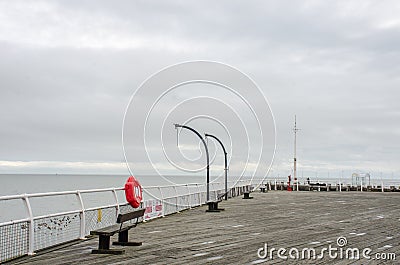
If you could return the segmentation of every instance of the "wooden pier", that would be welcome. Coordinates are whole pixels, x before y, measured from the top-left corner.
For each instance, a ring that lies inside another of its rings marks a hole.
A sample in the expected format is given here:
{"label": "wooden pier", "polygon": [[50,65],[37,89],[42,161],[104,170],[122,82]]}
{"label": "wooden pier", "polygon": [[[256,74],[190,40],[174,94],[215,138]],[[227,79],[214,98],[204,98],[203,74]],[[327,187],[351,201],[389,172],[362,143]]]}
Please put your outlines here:
{"label": "wooden pier", "polygon": [[[206,206],[199,207],[141,224],[130,232],[130,239],[143,241],[143,246],[123,247],[126,251],[124,255],[99,255],[91,254],[91,250],[97,248],[98,238],[90,238],[42,251],[33,256],[27,256],[10,262],[10,264],[134,264],[397,264],[400,257],[400,193],[344,192],[303,192],[270,191],[266,193],[254,192],[252,201],[238,197],[219,203],[225,210],[218,213],[205,213]],[[300,250],[304,248],[314,248],[319,251],[330,244],[337,248],[337,237],[344,237],[348,240],[345,248],[372,249],[370,255],[372,259],[351,260],[347,259],[331,259],[327,254],[321,259],[291,259],[285,260],[277,257],[276,252],[273,260],[258,258],[257,251],[267,243],[269,248],[296,248]],[[376,253],[394,253],[397,260],[385,261],[374,259]]]}

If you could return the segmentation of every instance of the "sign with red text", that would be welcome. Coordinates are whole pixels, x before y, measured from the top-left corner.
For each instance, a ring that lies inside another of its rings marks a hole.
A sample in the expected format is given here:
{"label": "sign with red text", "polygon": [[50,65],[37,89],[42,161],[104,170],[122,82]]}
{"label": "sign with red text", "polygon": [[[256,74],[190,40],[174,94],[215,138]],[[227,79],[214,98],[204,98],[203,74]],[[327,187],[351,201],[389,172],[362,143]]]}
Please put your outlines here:
{"label": "sign with red text", "polygon": [[159,217],[163,215],[163,205],[161,200],[151,199],[153,200],[146,200],[144,203],[145,212],[144,215],[144,220],[147,220]]}

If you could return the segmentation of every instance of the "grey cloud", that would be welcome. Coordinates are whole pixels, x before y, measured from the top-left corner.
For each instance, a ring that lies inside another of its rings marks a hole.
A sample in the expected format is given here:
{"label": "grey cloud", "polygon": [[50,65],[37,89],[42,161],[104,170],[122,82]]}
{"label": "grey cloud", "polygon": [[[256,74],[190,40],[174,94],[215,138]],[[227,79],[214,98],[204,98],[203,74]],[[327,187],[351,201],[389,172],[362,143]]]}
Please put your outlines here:
{"label": "grey cloud", "polygon": [[400,25],[398,18],[399,4],[395,1],[384,2],[364,1],[255,1],[248,3],[237,1],[202,2],[194,1],[121,1],[117,4],[109,1],[89,1],[25,2],[13,1],[0,4],[0,121],[1,125],[0,136],[0,160],[94,161],[117,162],[122,161],[121,133],[122,117],[131,94],[147,77],[166,66],[186,60],[205,59],[226,62],[249,74],[259,85],[270,102],[277,125],[277,154],[275,170],[285,174],[290,171],[291,158],[293,154],[293,115],[297,113],[300,127],[298,160],[307,170],[314,165],[349,169],[379,168],[383,171],[400,173],[398,165],[399,135],[399,87]]}

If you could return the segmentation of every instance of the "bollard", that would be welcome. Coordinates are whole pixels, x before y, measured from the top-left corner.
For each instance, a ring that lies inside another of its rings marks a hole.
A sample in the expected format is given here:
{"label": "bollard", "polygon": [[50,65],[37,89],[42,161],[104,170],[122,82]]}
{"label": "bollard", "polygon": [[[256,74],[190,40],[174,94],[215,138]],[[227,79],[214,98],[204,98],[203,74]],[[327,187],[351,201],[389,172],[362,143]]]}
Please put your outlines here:
{"label": "bollard", "polygon": [[244,192],[244,196],[243,199],[253,199],[253,197],[250,197],[250,192]]}
{"label": "bollard", "polygon": [[219,211],[223,210],[225,209],[218,208],[218,202],[207,202],[208,206],[208,210],[207,208],[206,212],[221,212]]}

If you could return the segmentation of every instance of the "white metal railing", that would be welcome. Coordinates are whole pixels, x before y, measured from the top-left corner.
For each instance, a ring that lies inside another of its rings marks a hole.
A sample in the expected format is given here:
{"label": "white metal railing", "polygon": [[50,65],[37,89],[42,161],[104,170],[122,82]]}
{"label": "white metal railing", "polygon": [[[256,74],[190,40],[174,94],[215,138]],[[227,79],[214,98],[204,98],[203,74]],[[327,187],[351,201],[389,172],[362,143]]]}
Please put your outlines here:
{"label": "white metal railing", "polygon": [[[119,202],[124,200],[124,188],[113,188],[71,191],[54,192],[1,196],[0,202],[22,200],[26,213],[26,217],[15,220],[8,220],[0,223],[0,263],[26,254],[33,255],[35,251],[72,240],[83,239],[89,234],[91,230],[107,226],[116,222],[116,218],[119,213],[131,210],[129,204]],[[206,188],[204,184],[193,183],[189,184],[158,186],[147,186],[142,188],[148,198],[143,201],[141,207],[146,208],[143,220],[147,220],[170,214],[201,205],[206,204]],[[31,200],[35,198],[51,198],[64,195],[76,196],[76,202],[69,202],[76,205],[76,209],[63,211],[56,211],[52,213],[35,215],[32,206]],[[111,193],[113,200],[94,207],[86,207],[83,194]],[[246,191],[250,191],[251,187],[249,181],[240,181],[236,182],[230,182],[232,186],[228,195],[232,197],[239,195]],[[224,193],[224,183],[220,182],[210,183],[210,198],[215,199],[218,194]]]}
{"label": "white metal railing", "polygon": [[[396,180],[384,179],[372,179],[372,177],[368,183],[363,183],[361,179],[359,184],[355,185],[348,179],[343,179],[339,178],[333,179],[327,179],[322,178],[312,181],[313,187],[319,190],[322,188],[326,189],[329,186],[333,187],[337,187],[340,192],[343,189],[347,191],[354,189],[358,191],[367,191],[372,188],[375,192],[378,190],[382,192],[387,191],[400,190],[400,181]],[[287,178],[277,178],[271,179],[272,178],[263,181],[263,184],[266,185],[271,189],[277,190],[278,187],[282,189],[283,185],[286,189],[287,183]],[[296,182],[292,180],[291,184],[294,191],[298,190],[300,185],[303,186],[310,186],[305,182],[307,181],[303,179]],[[321,183],[321,185],[317,185],[314,183]]]}

